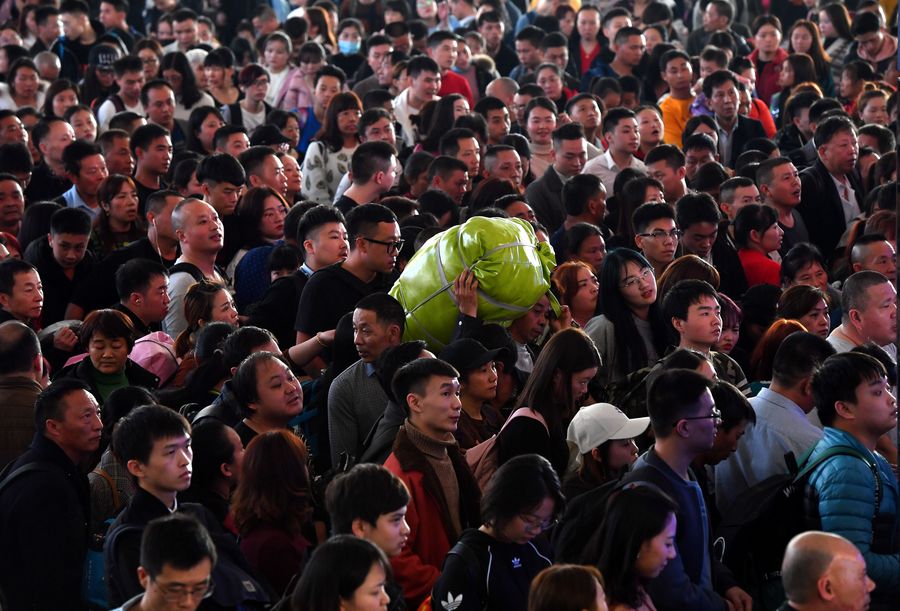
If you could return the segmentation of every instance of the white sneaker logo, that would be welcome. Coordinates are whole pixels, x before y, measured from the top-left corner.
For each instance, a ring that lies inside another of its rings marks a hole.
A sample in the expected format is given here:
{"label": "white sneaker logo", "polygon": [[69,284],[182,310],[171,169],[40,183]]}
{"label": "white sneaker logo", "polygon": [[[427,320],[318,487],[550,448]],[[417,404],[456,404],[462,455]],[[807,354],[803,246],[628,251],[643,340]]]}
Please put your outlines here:
{"label": "white sneaker logo", "polygon": [[522,567],[521,559],[517,557],[513,557],[512,560],[512,568],[517,569]]}
{"label": "white sneaker logo", "polygon": [[455,598],[452,593],[448,592],[446,601],[441,601],[442,608],[446,611],[454,611],[460,607],[462,603],[463,599],[463,595],[461,594]]}

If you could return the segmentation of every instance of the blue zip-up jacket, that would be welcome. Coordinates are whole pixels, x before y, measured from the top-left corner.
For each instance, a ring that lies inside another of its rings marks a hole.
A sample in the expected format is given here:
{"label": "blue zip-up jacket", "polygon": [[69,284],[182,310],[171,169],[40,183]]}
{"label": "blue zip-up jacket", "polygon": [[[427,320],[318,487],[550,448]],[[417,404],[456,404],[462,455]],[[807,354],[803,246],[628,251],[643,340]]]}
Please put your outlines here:
{"label": "blue zip-up jacket", "polygon": [[829,459],[812,472],[808,481],[817,498],[816,507],[822,530],[841,535],[856,545],[865,558],[869,576],[876,582],[878,594],[895,593],[900,589],[900,556],[897,543],[897,529],[898,487],[890,465],[882,456],[871,452],[849,433],[826,426],[824,436],[813,449],[810,461],[832,446],[848,446],[875,462],[882,489],[880,506],[876,508],[876,487],[872,470],[864,461],[855,456],[839,455]]}

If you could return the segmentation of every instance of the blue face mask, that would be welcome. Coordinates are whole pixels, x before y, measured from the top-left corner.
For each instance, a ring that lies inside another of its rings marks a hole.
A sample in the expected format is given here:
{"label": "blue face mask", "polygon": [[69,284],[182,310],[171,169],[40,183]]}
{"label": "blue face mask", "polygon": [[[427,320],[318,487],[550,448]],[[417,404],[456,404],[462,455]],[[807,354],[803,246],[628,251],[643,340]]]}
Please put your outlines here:
{"label": "blue face mask", "polygon": [[359,52],[362,44],[358,41],[338,40],[339,49],[340,53],[347,55],[355,54]]}

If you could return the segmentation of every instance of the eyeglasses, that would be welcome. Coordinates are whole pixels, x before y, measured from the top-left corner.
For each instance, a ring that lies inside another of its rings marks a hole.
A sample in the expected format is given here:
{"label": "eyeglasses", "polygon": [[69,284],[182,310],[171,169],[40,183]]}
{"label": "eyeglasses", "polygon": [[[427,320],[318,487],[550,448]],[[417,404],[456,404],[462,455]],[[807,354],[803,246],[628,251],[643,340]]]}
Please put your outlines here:
{"label": "eyeglasses", "polygon": [[155,584],[162,594],[165,601],[171,603],[179,603],[189,596],[195,600],[199,599],[201,600],[209,598],[214,593],[214,583],[210,577],[206,583],[190,588],[181,585],[167,586],[154,581]]}
{"label": "eyeglasses", "polygon": [[650,233],[645,233],[637,234],[641,237],[650,238],[656,240],[663,240],[666,238],[671,238],[676,240],[680,239],[683,234],[681,230],[675,229],[668,232],[660,230],[657,230]]}
{"label": "eyeglasses", "polygon": [[388,252],[399,252],[403,247],[406,241],[402,239],[395,241],[386,241],[378,240],[370,238],[363,237],[362,239],[372,243],[383,245],[388,247]]}
{"label": "eyeglasses", "polygon": [[717,407],[713,407],[709,415],[690,417],[685,417],[678,420],[688,420],[686,421],[695,420],[703,420],[710,419],[721,420],[721,412]]}
{"label": "eyeglasses", "polygon": [[541,522],[537,522],[533,519],[529,519],[529,516],[520,516],[526,531],[529,532],[535,532],[542,533],[552,528],[557,525],[559,520],[555,518],[552,518]]}
{"label": "eyeglasses", "polygon": [[649,279],[653,275],[653,271],[651,267],[644,267],[641,271],[638,276],[632,276],[625,279],[619,286],[624,289],[629,289],[639,285],[640,282]]}
{"label": "eyeglasses", "polygon": [[155,58],[146,58],[141,60],[143,65],[156,65],[160,64],[158,59],[154,57]]}

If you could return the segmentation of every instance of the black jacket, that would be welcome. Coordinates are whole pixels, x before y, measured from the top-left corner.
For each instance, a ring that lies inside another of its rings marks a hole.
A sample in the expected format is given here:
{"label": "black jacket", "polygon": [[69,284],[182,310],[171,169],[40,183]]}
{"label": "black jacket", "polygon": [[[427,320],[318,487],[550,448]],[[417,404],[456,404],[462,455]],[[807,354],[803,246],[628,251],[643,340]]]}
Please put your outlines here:
{"label": "black jacket", "polygon": [[212,404],[202,409],[193,419],[192,423],[194,427],[202,420],[206,418],[213,418],[221,421],[231,427],[235,426],[243,419],[243,414],[240,402],[238,401],[230,387],[230,382],[226,381],[223,385],[219,395],[215,399]]}
{"label": "black jacket", "polygon": [[561,197],[563,182],[554,168],[550,165],[543,175],[526,188],[526,199],[535,212],[538,221],[545,226],[552,235],[565,221],[566,213],[562,203]]}
{"label": "black jacket", "polygon": [[29,449],[10,466],[8,473],[24,465],[35,462],[48,463],[48,468],[28,472],[19,476],[6,487],[0,496],[0,587],[6,597],[9,609],[66,610],[84,609],[81,594],[83,568],[88,542],[90,499],[88,479],[58,446],[38,432],[34,438]]}
{"label": "black jacket", "polygon": [[764,128],[760,122],[738,114],[738,122],[732,134],[732,139],[730,159],[723,159],[721,162],[729,168],[734,168],[737,159],[743,151],[746,144],[751,140],[757,138],[767,138]]}
{"label": "black jacket", "polygon": [[[802,171],[800,175],[802,187],[801,202],[797,208],[804,220],[812,243],[818,246],[827,260],[832,260],[836,248],[846,228],[843,206],[835,184],[829,172],[821,160],[817,159],[812,166]],[[854,192],[858,203],[862,206],[863,198],[860,184],[855,171],[848,176],[850,185]]]}
{"label": "black jacket", "polygon": [[[101,396],[95,382],[93,374],[95,370],[89,356],[87,356],[77,363],[68,366],[59,371],[53,380],[67,378],[76,378],[81,380],[89,386],[92,394],[102,404]],[[130,385],[142,387],[152,391],[158,387],[160,381],[157,376],[129,359],[127,359],[125,369],[125,375]]]}

